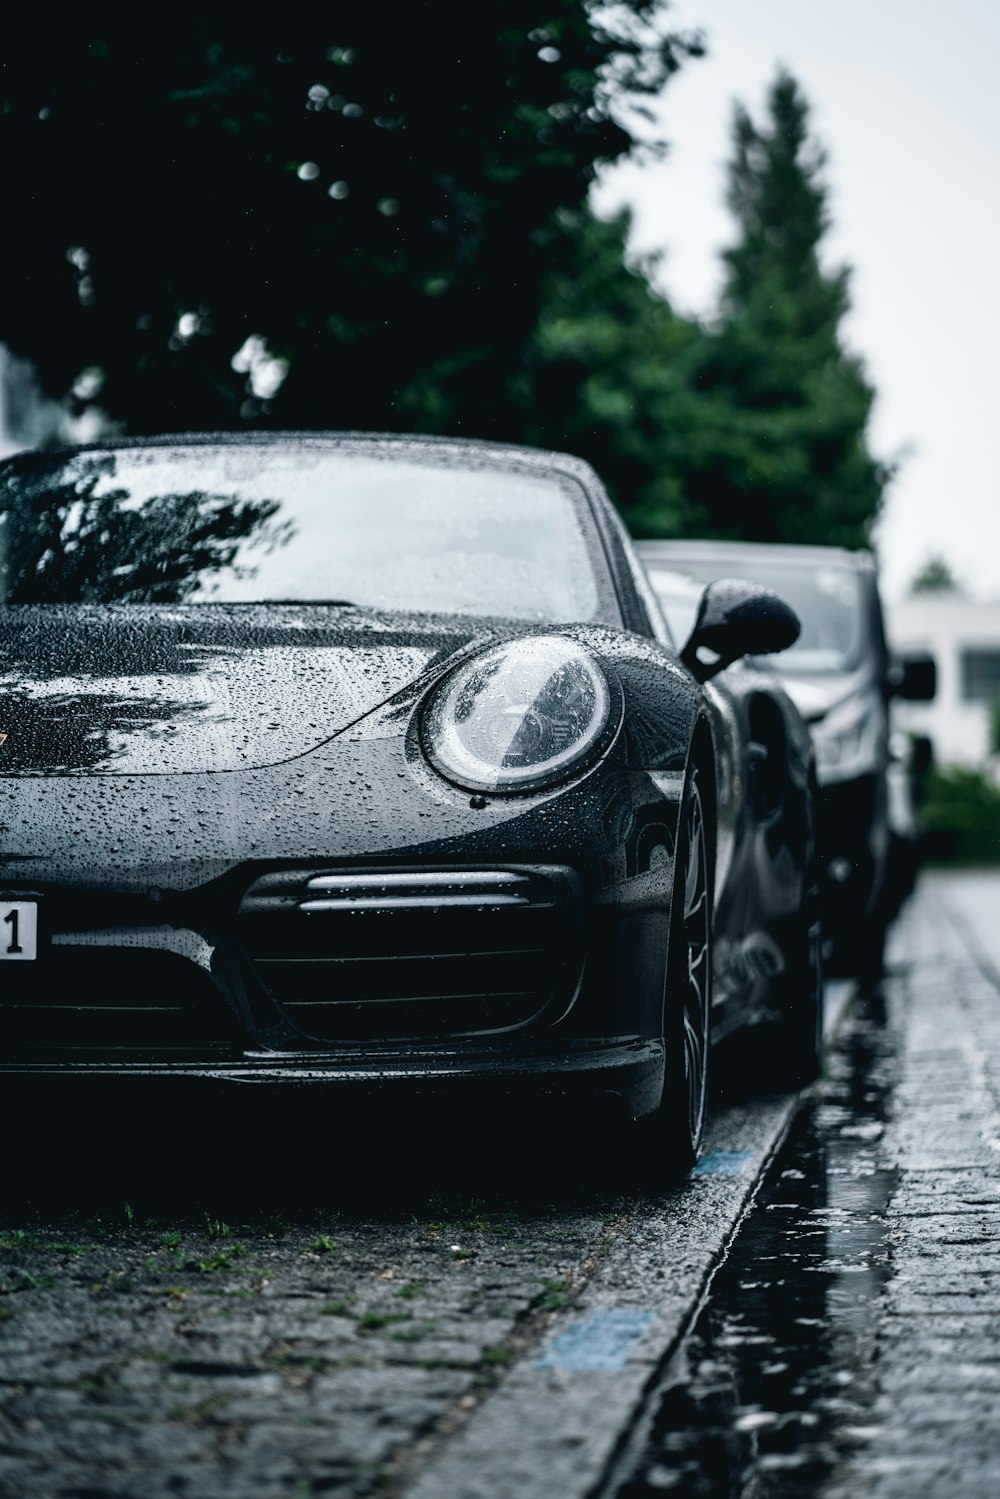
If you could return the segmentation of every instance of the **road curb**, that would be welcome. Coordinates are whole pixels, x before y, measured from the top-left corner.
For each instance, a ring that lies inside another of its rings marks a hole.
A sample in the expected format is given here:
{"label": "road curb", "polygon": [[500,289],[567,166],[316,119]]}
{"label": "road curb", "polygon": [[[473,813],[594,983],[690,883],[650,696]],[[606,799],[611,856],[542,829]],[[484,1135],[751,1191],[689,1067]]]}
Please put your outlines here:
{"label": "road curb", "polygon": [[[405,1491],[408,1499],[581,1499],[594,1492],[634,1420],[646,1390],[687,1331],[772,1160],[802,1104],[801,1096],[760,1099],[724,1111],[711,1125],[704,1154],[686,1184],[646,1202],[643,1211],[630,1213],[573,1308],[557,1313],[540,1349],[525,1357]],[[837,1031],[853,991],[850,984],[828,985],[826,1036]]]}
{"label": "road curb", "polygon": [[574,1307],[557,1313],[541,1348],[524,1359],[407,1490],[407,1499],[533,1499],[538,1496],[574,1499],[591,1491],[613,1457],[651,1380],[686,1330],[770,1161],[799,1107],[798,1097],[765,1100],[727,1112],[712,1130],[699,1175],[629,1216]]}

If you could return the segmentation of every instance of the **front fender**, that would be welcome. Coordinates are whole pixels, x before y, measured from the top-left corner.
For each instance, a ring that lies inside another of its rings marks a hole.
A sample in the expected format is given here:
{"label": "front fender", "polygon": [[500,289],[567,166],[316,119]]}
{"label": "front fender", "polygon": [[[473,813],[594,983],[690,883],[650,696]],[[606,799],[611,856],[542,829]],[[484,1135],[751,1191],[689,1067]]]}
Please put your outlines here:
{"label": "front fender", "polygon": [[567,632],[595,654],[617,677],[624,693],[624,723],[609,754],[633,770],[661,773],[681,773],[685,768],[696,721],[705,711],[705,691],[674,653],[652,640],[632,633],[589,627],[579,627]]}

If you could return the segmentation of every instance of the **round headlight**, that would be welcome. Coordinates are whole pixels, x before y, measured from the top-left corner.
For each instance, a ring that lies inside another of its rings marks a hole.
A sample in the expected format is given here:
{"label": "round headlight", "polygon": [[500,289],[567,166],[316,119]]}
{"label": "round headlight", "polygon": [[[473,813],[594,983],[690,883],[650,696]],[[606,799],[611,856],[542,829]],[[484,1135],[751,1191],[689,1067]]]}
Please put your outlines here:
{"label": "round headlight", "polygon": [[424,749],[432,763],[446,778],[475,791],[523,790],[559,780],[592,751],[608,723],[612,699],[607,680],[593,656],[570,640],[559,636],[529,636],[495,647],[468,661],[442,682],[432,698],[423,726]]}

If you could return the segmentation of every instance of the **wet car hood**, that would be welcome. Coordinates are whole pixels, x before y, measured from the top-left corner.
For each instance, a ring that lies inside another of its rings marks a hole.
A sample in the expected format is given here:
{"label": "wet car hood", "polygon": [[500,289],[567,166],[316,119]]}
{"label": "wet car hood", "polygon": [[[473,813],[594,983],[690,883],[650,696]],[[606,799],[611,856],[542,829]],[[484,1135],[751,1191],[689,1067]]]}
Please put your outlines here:
{"label": "wet car hood", "polygon": [[816,723],[822,720],[832,709],[869,685],[871,680],[871,673],[865,670],[819,675],[808,675],[780,671],[780,658],[772,668],[780,679],[783,688],[807,723]]}
{"label": "wet car hood", "polygon": [[348,607],[273,604],[265,606],[0,606],[0,773],[27,775],[160,774],[261,768],[305,754],[367,714],[480,635],[484,641],[496,636],[497,622],[459,617],[398,615]]}

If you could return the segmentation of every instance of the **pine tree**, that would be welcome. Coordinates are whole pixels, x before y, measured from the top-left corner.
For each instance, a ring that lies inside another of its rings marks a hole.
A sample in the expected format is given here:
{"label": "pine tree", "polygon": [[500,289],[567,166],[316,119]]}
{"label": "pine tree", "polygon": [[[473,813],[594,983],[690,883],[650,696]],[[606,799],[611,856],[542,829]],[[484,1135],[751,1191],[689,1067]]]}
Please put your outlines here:
{"label": "pine tree", "polygon": [[928,557],[924,564],[912,580],[909,590],[911,594],[944,593],[956,594],[962,592],[961,585],[944,555],[936,554]]}
{"label": "pine tree", "polygon": [[829,224],[824,153],[809,134],[809,107],[795,79],[781,70],[769,93],[767,122],[759,127],[742,106],[735,113],[728,199],[739,228],[739,241],[725,253],[726,273],[719,321],[703,342],[696,382],[703,397],[685,461],[684,487],[695,532],[764,541],[866,545],[892,470],[868,451],[867,430],[874,394],[859,360],[844,350],[838,328],[849,305],[849,270],[825,270],[820,257],[821,242]]}

